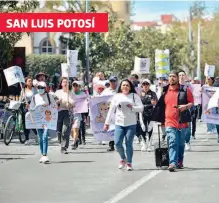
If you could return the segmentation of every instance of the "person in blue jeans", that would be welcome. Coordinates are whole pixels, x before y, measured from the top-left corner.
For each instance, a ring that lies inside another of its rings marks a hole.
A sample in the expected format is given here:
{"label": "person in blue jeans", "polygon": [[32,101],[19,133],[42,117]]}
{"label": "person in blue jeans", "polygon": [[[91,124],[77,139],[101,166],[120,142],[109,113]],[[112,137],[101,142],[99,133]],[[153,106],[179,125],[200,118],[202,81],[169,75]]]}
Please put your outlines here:
{"label": "person in blue jeans", "polygon": [[192,106],[194,101],[191,90],[187,87],[179,84],[179,73],[173,70],[169,75],[169,85],[164,87],[162,94],[153,112],[153,120],[165,124],[167,139],[168,143],[169,161],[169,168],[168,168],[170,172],[175,172],[176,168],[181,169],[183,168],[183,163],[185,142],[186,130],[188,130],[188,122],[191,122],[191,115],[189,115],[189,110]]}
{"label": "person in blue jeans", "polygon": [[[30,110],[34,110],[37,107],[41,106],[46,107],[51,105],[56,106],[56,103],[54,95],[51,94],[46,92],[46,83],[44,82],[39,82],[37,86],[37,88],[38,94],[34,95],[32,98],[30,105]],[[49,163],[49,159],[47,155],[48,149],[48,130],[45,125],[41,127],[43,128],[37,129],[37,132],[39,140],[40,149],[42,157],[41,158],[39,161],[39,163]]]}
{"label": "person in blue jeans", "polygon": [[[114,116],[115,118],[115,130],[114,137],[115,145],[120,156],[121,160],[119,165],[119,169],[123,169],[126,165],[127,172],[133,170],[132,166],[133,148],[133,143],[134,137],[136,133],[137,117],[136,112],[143,112],[143,105],[140,98],[137,94],[133,85],[128,79],[124,79],[121,83],[118,90],[118,93],[112,98],[109,111],[107,117],[105,121],[104,129],[106,132],[109,128],[109,126],[112,122]],[[125,137],[126,154],[123,145],[123,141]]]}

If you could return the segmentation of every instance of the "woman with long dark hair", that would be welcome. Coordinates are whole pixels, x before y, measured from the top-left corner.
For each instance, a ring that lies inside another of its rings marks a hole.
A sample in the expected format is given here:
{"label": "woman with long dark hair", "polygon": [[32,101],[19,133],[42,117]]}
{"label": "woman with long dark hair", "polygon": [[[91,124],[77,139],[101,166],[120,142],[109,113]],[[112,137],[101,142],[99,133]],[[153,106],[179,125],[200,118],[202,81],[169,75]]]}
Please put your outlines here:
{"label": "woman with long dark hair", "polygon": [[75,101],[75,97],[73,93],[70,91],[69,90],[69,83],[68,79],[63,77],[60,82],[59,89],[60,90],[57,90],[55,94],[58,99],[58,102],[57,102],[59,106],[58,111],[57,133],[58,138],[60,143],[61,143],[61,153],[66,154],[68,154],[67,150],[69,146],[69,141],[71,130],[72,125],[72,121],[73,109]]}
{"label": "woman with long dark hair", "polygon": [[[133,85],[128,79],[124,79],[121,83],[119,87],[118,92],[113,98],[111,102],[110,108],[105,122],[104,129],[106,132],[109,128],[109,126],[112,121],[112,117],[116,111],[115,120],[115,131],[114,138],[116,147],[121,158],[120,164],[119,165],[119,169],[123,169],[126,165],[127,170],[129,171],[133,170],[132,166],[133,148],[133,142],[136,131],[137,117],[136,113],[143,111],[143,105],[140,98],[137,94]],[[125,139],[126,149],[126,153],[125,155],[123,144],[124,137]]]}
{"label": "woman with long dark hair", "polygon": [[[21,92],[20,97],[20,101],[22,102],[26,102],[26,107],[22,115],[23,124],[24,128],[24,132],[26,140],[25,145],[29,145],[30,144],[29,140],[29,136],[30,130],[25,128],[25,113],[28,111],[29,105],[30,104],[33,97],[37,92],[36,92],[34,87],[33,86],[33,78],[29,76],[25,78],[25,85]],[[37,144],[38,140],[37,137],[37,133],[36,129],[32,129],[35,135],[35,141]]]}

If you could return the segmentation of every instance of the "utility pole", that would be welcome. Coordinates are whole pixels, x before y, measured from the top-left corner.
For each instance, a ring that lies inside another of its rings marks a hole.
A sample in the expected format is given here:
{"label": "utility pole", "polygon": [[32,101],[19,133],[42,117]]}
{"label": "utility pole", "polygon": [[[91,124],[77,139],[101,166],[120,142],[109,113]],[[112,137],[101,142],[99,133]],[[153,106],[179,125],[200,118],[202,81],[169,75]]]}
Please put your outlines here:
{"label": "utility pole", "polygon": [[[86,62],[86,80],[88,81],[86,81],[89,85],[90,78],[89,71],[90,73],[89,60],[89,34],[87,31],[85,34],[85,44],[86,48],[85,46]],[[89,11],[89,3],[88,1],[90,0],[86,0],[85,3],[86,3],[85,7],[86,9],[86,13],[90,12]]]}
{"label": "utility pole", "polygon": [[[188,26],[189,30],[188,28],[189,32],[188,34],[189,42],[189,46],[190,54],[189,52],[190,56],[190,60],[193,61],[194,54],[193,45],[193,38],[192,23],[193,17],[192,13],[192,9],[190,6],[189,13],[189,17],[188,22],[189,22],[188,24],[189,28]],[[192,71],[191,73],[192,75],[192,79],[194,76],[194,71]]]}
{"label": "utility pole", "polygon": [[201,79],[201,25],[199,21],[198,26],[198,35],[197,50],[197,76],[199,79],[200,81]]}

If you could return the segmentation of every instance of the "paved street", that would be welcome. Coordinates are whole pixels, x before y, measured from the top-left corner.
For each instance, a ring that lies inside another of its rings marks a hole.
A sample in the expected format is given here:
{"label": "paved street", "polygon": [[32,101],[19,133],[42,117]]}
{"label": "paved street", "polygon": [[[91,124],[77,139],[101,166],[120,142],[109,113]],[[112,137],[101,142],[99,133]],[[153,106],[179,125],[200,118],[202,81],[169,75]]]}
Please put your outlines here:
{"label": "paved street", "polygon": [[[186,153],[185,162],[185,169],[174,173],[170,173],[165,170],[159,170],[155,167],[154,152],[140,152],[140,145],[135,144],[134,160],[133,164],[134,172],[120,171],[117,169],[119,158],[117,152],[106,152],[107,146],[101,146],[94,142],[93,137],[88,137],[88,144],[75,151],[71,151],[68,155],[61,154],[55,138],[50,141],[49,156],[51,163],[47,165],[39,164],[38,161],[40,157],[38,146],[24,146],[20,144],[16,140],[9,146],[5,146],[1,140],[0,147],[0,203],[73,203],[134,203],[186,203],[218,203],[219,179],[219,144],[216,143],[216,135],[206,135],[206,128],[204,124],[198,124],[197,140],[192,140],[192,151]],[[156,133],[153,137],[157,137]]]}

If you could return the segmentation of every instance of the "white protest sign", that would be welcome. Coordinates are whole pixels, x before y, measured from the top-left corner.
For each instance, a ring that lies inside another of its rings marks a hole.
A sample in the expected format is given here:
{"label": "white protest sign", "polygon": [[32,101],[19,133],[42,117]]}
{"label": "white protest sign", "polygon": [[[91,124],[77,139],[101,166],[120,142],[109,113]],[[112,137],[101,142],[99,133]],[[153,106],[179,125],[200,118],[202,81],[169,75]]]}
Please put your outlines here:
{"label": "white protest sign", "polygon": [[134,71],[137,73],[146,74],[150,73],[150,59],[148,58],[143,58],[135,57]]}
{"label": "white protest sign", "polygon": [[62,63],[61,66],[62,77],[76,77],[77,75],[77,64],[70,64],[69,67],[67,63]]}
{"label": "white protest sign", "polygon": [[103,130],[105,121],[110,107],[110,103],[113,96],[101,96],[99,97],[95,97],[91,98],[89,103],[90,111],[89,109],[90,115],[90,119],[91,129],[93,133],[96,140],[99,141],[112,141],[114,138],[115,124],[115,120],[114,122],[115,115],[112,116],[111,124],[110,124],[108,132]]}
{"label": "white protest sign", "polygon": [[208,65],[206,62],[205,67],[204,75],[207,77],[214,77],[215,71],[215,65]]}
{"label": "white protest sign", "polygon": [[198,105],[201,104],[201,84],[191,84],[192,91],[194,99],[194,105]]}
{"label": "white protest sign", "polygon": [[163,77],[167,77],[170,70],[169,54],[169,49],[163,50],[157,50],[156,48],[155,53],[155,65],[156,77],[158,78]]}
{"label": "white protest sign", "polygon": [[219,91],[217,87],[203,87],[202,94],[202,121],[206,122],[204,123],[218,124],[219,126],[219,112],[217,106],[218,108],[218,101],[219,97],[218,92]]}
{"label": "white protest sign", "polygon": [[[30,112],[27,112],[25,116],[25,119],[26,129],[47,129],[56,130],[57,126],[58,115],[58,111],[56,106],[42,107],[44,106],[36,106],[36,108]],[[31,112],[31,116],[30,114]],[[32,119],[31,117],[32,115]]]}
{"label": "white protest sign", "polygon": [[67,64],[77,64],[78,58],[78,51],[76,50],[67,50]]}
{"label": "white protest sign", "polygon": [[21,67],[17,66],[13,66],[4,70],[5,77],[8,85],[9,86],[13,85],[17,83],[25,83],[24,78]]}

